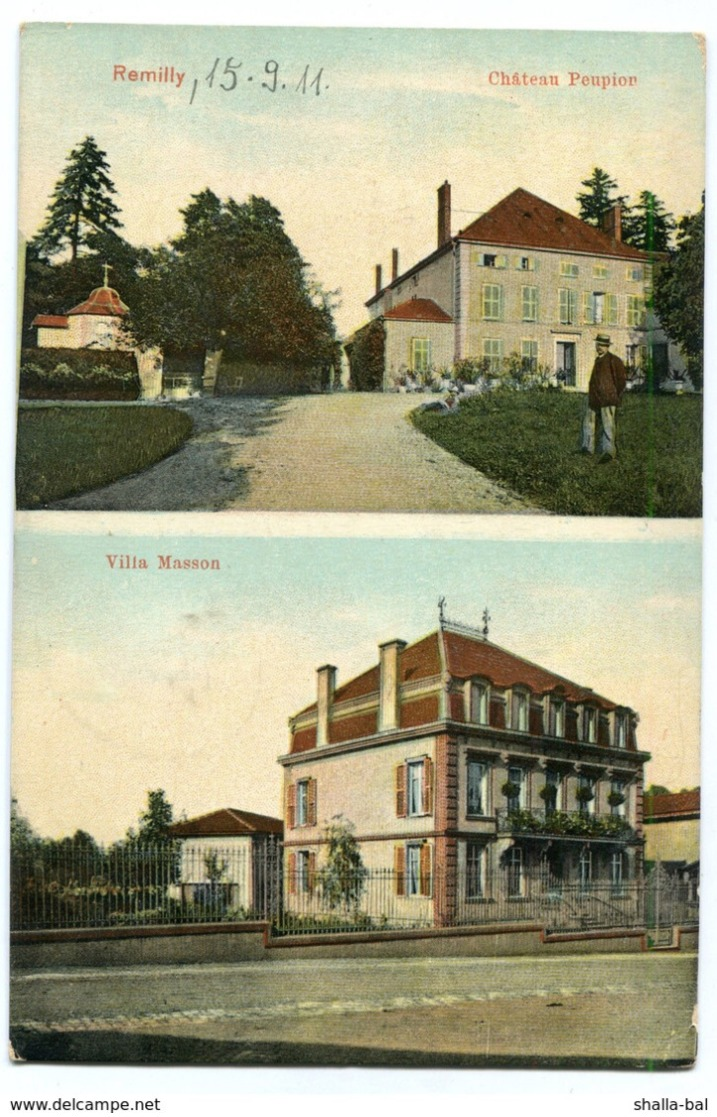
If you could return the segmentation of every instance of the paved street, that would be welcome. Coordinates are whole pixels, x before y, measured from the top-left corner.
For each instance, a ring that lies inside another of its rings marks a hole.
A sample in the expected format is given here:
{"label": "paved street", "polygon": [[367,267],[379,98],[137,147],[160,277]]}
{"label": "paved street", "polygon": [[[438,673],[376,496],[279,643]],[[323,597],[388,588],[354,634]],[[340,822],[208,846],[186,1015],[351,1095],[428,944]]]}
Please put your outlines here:
{"label": "paved street", "polygon": [[24,1057],[110,1061],[274,1063],[393,1065],[523,1065],[537,1061],[547,1065],[644,1065],[649,1061],[683,1064],[694,1056],[695,956],[655,954],[555,958],[274,961],[250,963],[71,971],[18,975],[11,983],[11,1016],[16,1047]]}
{"label": "paved street", "polygon": [[53,509],[149,511],[232,509],[361,512],[541,512],[424,437],[407,418],[422,398],[409,395],[341,392],[334,395],[303,396],[270,400],[236,397],[197,399],[176,404],[194,418],[194,433],[181,450],[142,473],[89,493],[54,503]]}

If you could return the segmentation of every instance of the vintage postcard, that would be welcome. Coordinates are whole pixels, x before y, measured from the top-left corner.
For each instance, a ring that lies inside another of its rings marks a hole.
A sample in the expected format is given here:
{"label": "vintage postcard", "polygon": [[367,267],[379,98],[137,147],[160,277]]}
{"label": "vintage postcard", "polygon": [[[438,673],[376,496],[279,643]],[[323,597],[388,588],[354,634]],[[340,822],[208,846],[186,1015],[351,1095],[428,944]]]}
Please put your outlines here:
{"label": "vintage postcard", "polygon": [[705,43],[691,34],[231,28],[38,24],[22,32],[20,130],[20,218],[25,264],[19,386],[18,508],[135,511],[270,510],[499,513],[695,517],[701,512],[702,324]]}
{"label": "vintage postcard", "polygon": [[22,30],[20,120],[21,318],[19,343],[11,854],[11,1046],[18,1062],[180,1065],[652,1069],[692,1068],[696,1059],[699,892],[705,81],[705,42],[698,34],[514,31],[30,24]]}

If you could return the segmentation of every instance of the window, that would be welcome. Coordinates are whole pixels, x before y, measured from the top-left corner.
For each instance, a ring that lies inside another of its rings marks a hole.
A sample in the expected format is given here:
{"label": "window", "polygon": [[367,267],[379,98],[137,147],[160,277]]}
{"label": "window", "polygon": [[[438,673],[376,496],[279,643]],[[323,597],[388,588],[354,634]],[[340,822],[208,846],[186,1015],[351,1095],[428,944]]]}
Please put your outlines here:
{"label": "window", "polygon": [[596,743],[597,737],[597,711],[595,707],[591,706],[585,706],[583,710],[583,731],[582,738],[585,743]]}
{"label": "window", "polygon": [[416,815],[429,814],[432,808],[432,763],[429,757],[409,761],[397,767],[395,775],[396,810],[397,817],[408,817]]}
{"label": "window", "polygon": [[529,696],[527,692],[523,690],[513,690],[511,700],[511,723],[510,728],[522,732],[527,732],[529,729]]}
{"label": "window", "polygon": [[627,746],[627,739],[628,719],[625,711],[615,711],[615,723],[614,748],[625,749]]}
{"label": "window", "polygon": [[579,273],[579,268],[577,263],[564,260],[560,262],[560,276],[572,278],[578,277]]}
{"label": "window", "polygon": [[559,289],[559,323],[566,325],[575,325],[577,320],[577,292],[570,289]]}
{"label": "window", "polygon": [[467,764],[467,795],[466,810],[467,816],[484,816],[488,814],[487,801],[487,780],[488,766],[483,762],[470,759]]}
{"label": "window", "polygon": [[316,872],[316,855],[314,851],[301,850],[290,852],[288,858],[288,890],[290,894],[309,893],[313,891]]}
{"label": "window", "polygon": [[469,721],[475,724],[486,725],[489,723],[489,687],[488,683],[480,680],[471,682],[470,687],[470,700]]}
{"label": "window", "polygon": [[579,867],[579,884],[582,889],[586,889],[590,884],[592,880],[592,850],[585,848],[580,852]]}
{"label": "window", "polygon": [[522,848],[513,846],[508,852],[507,865],[507,894],[509,898],[521,897],[523,894],[524,883],[523,866],[523,853]]}
{"label": "window", "polygon": [[483,341],[483,355],[489,362],[489,372],[494,373],[500,373],[503,355],[503,344],[502,339],[497,339],[485,338]]}
{"label": "window", "polygon": [[535,259],[527,256],[521,256],[516,259],[516,269],[524,271],[531,271],[535,270]]}
{"label": "window", "polygon": [[624,855],[622,851],[616,851],[612,853],[610,863],[610,881],[612,892],[621,892],[624,879]]}
{"label": "window", "polygon": [[482,315],[485,320],[501,320],[503,316],[503,289],[501,285],[497,284],[483,284],[482,291]]}
{"label": "window", "polygon": [[641,327],[645,325],[645,299],[639,296],[627,295],[627,321],[626,323],[628,327]]}
{"label": "window", "polygon": [[612,780],[608,801],[610,808],[610,813],[613,817],[624,818],[626,813],[626,782],[622,779],[617,778]]}
{"label": "window", "polygon": [[506,796],[507,808],[508,812],[514,812],[522,809],[524,797],[525,773],[521,767],[511,765],[508,769],[508,783],[511,794]]}
{"label": "window", "polygon": [[558,808],[558,799],[561,781],[560,773],[554,769],[547,769],[545,776],[545,789],[543,795],[546,815],[555,812]]}
{"label": "window", "polygon": [[643,345],[633,344],[626,346],[626,364],[633,368],[644,368],[647,360],[647,347]]}
{"label": "window", "polygon": [[587,815],[593,815],[595,811],[595,780],[591,777],[586,775],[580,774],[578,780],[578,784],[576,796],[578,803],[578,807],[580,814]]}
{"label": "window", "polygon": [[538,366],[538,341],[530,339],[524,339],[521,343],[521,350],[522,366],[525,371],[537,372]]}
{"label": "window", "polygon": [[430,339],[424,338],[411,338],[411,365],[412,371],[419,372],[425,372],[431,367],[431,343]]}
{"label": "window", "polygon": [[603,263],[597,263],[593,265],[592,274],[594,278],[607,278],[609,273],[608,272],[608,266]]}
{"label": "window", "polygon": [[522,317],[523,321],[536,321],[538,317],[538,288],[535,286],[522,286],[521,290],[522,294]]}
{"label": "window", "polygon": [[466,842],[466,851],[465,897],[466,901],[481,899],[484,894],[484,863],[485,847],[479,842]]}
{"label": "window", "polygon": [[626,272],[626,276],[629,281],[641,282],[644,277],[643,267],[639,265],[628,265]]}
{"label": "window", "polygon": [[499,255],[492,253],[479,254],[478,260],[478,264],[483,267],[504,268],[508,267],[508,258],[504,255]]}
{"label": "window", "polygon": [[317,810],[317,803],[316,780],[312,778],[307,778],[290,785],[287,790],[287,819],[289,828],[308,826],[316,826]]}
{"label": "window", "polygon": [[548,731],[550,736],[557,737],[565,737],[565,701],[561,698],[552,697],[549,701],[549,718]]}
{"label": "window", "polygon": [[394,873],[396,894],[402,896],[430,896],[432,892],[431,847],[425,842],[413,842],[394,846]]}

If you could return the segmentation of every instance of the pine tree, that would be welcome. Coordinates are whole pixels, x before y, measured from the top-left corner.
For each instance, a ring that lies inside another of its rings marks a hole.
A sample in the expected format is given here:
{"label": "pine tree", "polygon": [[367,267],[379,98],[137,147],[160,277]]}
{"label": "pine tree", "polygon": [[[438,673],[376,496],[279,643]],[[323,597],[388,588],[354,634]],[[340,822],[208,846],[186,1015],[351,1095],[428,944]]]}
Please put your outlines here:
{"label": "pine tree", "polygon": [[580,205],[579,217],[586,223],[600,228],[602,216],[611,209],[614,205],[619,204],[623,207],[623,221],[628,211],[626,195],[613,195],[618,188],[617,182],[600,168],[595,167],[590,177],[586,180],[582,180],[581,185],[586,187],[586,192],[577,194],[576,198]]}
{"label": "pine tree", "polygon": [[93,137],[87,136],[68,156],[64,172],[56,184],[48,208],[46,221],[34,239],[36,249],[46,256],[52,256],[68,248],[74,262],[81,247],[91,245],[96,234],[111,233],[122,226],[116,215],[121,211],[112,199],[116,189],[108,174],[109,170],[105,152],[99,149]]}
{"label": "pine tree", "polygon": [[665,252],[669,250],[671,238],[676,226],[673,214],[666,211],[664,204],[656,195],[644,189],[639,196],[639,200],[632,208],[628,219],[623,219],[622,233],[624,242],[648,252]]}

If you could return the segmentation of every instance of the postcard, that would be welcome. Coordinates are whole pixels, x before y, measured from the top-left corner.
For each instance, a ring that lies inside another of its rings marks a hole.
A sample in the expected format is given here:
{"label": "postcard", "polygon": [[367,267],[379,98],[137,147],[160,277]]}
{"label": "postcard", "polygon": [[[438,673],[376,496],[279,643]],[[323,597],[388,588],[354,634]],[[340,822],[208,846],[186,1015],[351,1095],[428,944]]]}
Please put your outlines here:
{"label": "postcard", "polygon": [[[700,882],[700,743],[705,87],[703,38],[694,34],[580,32],[30,24],[21,32],[20,221],[24,270],[18,368],[11,851],[11,1045],[14,1059],[34,1063],[304,1067],[670,1069],[695,1066]],[[635,142],[649,117],[661,142]]]}

